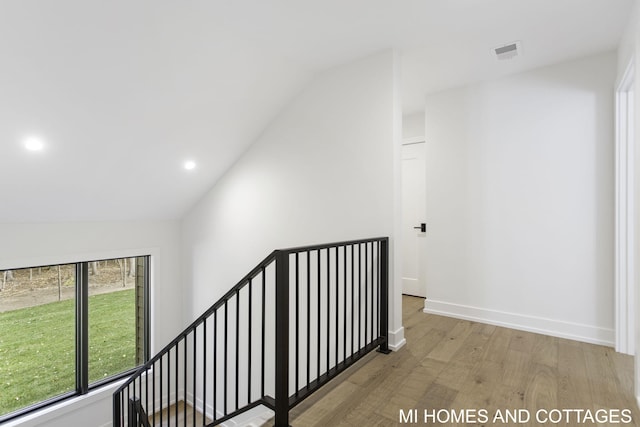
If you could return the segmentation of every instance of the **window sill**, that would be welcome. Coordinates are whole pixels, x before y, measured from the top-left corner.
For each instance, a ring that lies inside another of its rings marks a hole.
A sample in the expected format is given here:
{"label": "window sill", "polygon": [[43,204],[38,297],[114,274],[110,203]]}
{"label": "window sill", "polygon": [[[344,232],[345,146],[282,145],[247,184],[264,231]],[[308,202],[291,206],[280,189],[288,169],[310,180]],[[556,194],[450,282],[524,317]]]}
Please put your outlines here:
{"label": "window sill", "polygon": [[[63,401],[17,418],[3,423],[3,427],[33,427],[47,424],[66,415],[91,405],[102,400],[107,400],[109,405],[108,413],[111,413],[111,396],[116,389],[125,382],[127,378],[123,378],[91,391],[85,395],[75,396]],[[111,426],[111,419],[98,425],[103,426]],[[99,423],[101,420],[94,420]]]}

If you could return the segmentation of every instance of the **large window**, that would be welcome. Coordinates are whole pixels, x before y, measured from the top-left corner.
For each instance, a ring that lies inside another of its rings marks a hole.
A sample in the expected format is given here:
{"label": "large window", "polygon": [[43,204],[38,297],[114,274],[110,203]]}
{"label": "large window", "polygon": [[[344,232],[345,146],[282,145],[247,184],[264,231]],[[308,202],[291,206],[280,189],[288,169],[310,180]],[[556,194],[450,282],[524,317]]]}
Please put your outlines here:
{"label": "large window", "polygon": [[69,397],[86,393],[93,388],[126,375],[148,359],[149,313],[148,256],[134,257],[0,271],[0,422]]}

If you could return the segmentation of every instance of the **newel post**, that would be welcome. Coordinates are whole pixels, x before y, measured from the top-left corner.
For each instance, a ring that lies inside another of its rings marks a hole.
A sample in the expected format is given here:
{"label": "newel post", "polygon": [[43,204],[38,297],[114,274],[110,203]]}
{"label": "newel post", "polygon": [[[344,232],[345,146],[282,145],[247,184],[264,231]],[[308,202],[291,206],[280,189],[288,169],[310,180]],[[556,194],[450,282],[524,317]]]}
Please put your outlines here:
{"label": "newel post", "polygon": [[113,396],[113,423],[114,427],[121,427],[122,423],[121,416],[122,418],[121,411],[120,393],[115,393]]}
{"label": "newel post", "polygon": [[289,392],[288,388],[289,384],[289,253],[282,251],[277,251],[275,258],[276,268],[275,317],[276,317],[275,334],[275,427],[289,427]]}
{"label": "newel post", "polygon": [[389,341],[388,336],[389,290],[389,252],[388,237],[380,241],[380,254],[379,258],[380,266],[380,277],[381,281],[380,294],[380,332],[382,339],[379,349],[376,351],[386,354],[390,353],[388,342]]}

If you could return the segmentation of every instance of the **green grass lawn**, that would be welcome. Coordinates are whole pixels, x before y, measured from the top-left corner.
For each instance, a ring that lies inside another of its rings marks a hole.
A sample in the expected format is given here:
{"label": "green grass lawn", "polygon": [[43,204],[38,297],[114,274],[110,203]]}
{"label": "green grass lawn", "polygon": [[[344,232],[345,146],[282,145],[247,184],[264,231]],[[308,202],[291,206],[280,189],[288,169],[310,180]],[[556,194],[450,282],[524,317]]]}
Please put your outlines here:
{"label": "green grass lawn", "polygon": [[[20,408],[75,390],[75,300],[67,300],[34,307],[0,313],[0,416]],[[135,291],[131,289],[89,297],[89,371],[90,383],[134,367],[136,359],[135,348]]]}

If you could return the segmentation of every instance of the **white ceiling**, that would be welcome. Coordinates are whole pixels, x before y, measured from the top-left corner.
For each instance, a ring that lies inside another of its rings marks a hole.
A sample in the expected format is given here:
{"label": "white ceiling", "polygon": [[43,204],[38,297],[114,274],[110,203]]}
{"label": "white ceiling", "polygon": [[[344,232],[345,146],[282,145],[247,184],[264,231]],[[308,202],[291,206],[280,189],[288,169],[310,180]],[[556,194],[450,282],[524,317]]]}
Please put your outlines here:
{"label": "white ceiling", "polygon": [[[286,104],[317,72],[386,48],[403,50],[402,88],[405,112],[420,111],[425,93],[473,81],[490,78],[616,48],[634,0],[170,0],[3,0],[0,4],[0,166],[1,198],[0,222],[161,219],[179,218],[211,187]],[[494,61],[489,48],[520,39],[525,55],[508,63]],[[35,133],[47,141],[43,152],[33,153],[23,150],[22,138]],[[185,160],[194,159],[199,166],[191,173],[181,168]]]}

